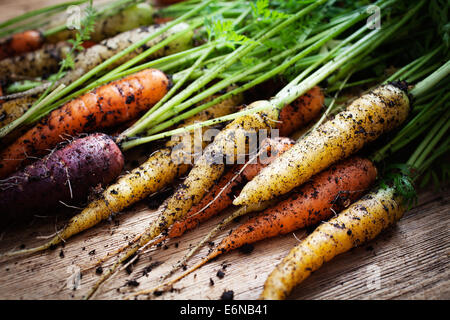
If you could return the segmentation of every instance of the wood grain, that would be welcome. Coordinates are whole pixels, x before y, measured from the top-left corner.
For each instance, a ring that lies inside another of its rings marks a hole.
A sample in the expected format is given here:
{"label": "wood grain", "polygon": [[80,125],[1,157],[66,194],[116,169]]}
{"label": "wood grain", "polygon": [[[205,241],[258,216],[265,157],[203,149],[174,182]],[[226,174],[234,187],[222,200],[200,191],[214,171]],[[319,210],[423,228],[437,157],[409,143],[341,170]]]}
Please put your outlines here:
{"label": "wood grain", "polygon": [[[450,299],[450,227],[450,189],[421,192],[418,205],[407,213],[397,226],[385,232],[375,240],[338,257],[325,265],[294,290],[289,299]],[[158,211],[148,209],[145,203],[139,203],[129,210],[100,225],[69,240],[63,248],[59,247],[55,250],[20,258],[11,258],[0,261],[0,299],[77,299],[82,297],[99,277],[92,266],[97,259],[125,244],[144,229],[155,217]],[[234,290],[234,299],[257,299],[269,272],[307,232],[301,230],[293,234],[289,234],[256,244],[252,254],[244,254],[238,251],[227,254],[206,265],[177,284],[174,291],[152,299],[219,299],[224,290]],[[178,239],[171,240],[159,248],[154,248],[141,255],[130,275],[124,269],[101,287],[95,299],[122,299],[135,289],[149,288],[157,284],[161,275],[165,274],[189,247],[199,241],[221,217],[217,217]],[[45,241],[36,237],[53,234],[68,219],[51,217],[37,218],[29,225],[12,228],[0,234],[0,252],[16,249],[23,244],[30,248]],[[0,5],[0,21],[39,7],[60,2],[55,0],[21,0],[9,1],[1,0]],[[80,269],[83,277],[75,291],[70,286],[70,277]],[[190,266],[205,255],[209,248],[203,248],[191,261]],[[144,269],[156,262],[163,263],[144,275]],[[136,288],[125,285],[130,280],[136,280],[140,285]],[[371,282],[377,271],[380,275],[379,286]],[[217,270],[224,270],[225,276],[221,279],[217,277]],[[224,231],[215,241],[217,243],[228,231]]]}

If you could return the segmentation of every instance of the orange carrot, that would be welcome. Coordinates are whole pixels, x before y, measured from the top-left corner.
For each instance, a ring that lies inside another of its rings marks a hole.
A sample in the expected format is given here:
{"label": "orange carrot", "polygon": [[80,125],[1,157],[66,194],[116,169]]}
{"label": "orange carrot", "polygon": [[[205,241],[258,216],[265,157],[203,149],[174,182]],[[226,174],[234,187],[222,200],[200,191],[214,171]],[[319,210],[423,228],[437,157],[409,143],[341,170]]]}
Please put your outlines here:
{"label": "orange carrot", "polygon": [[[370,160],[357,157],[343,161],[314,176],[310,181],[293,191],[287,199],[267,209],[240,226],[232,232],[199,263],[175,279],[157,287],[158,288],[172,285],[214,258],[222,254],[251,243],[291,232],[303,227],[314,225],[340,211],[362,196],[375,180],[377,175],[377,170]],[[146,294],[154,291],[154,289],[137,292],[132,295]]]}
{"label": "orange carrot", "polygon": [[34,30],[28,30],[23,32],[12,35],[0,43],[0,59],[2,59],[38,49],[43,45],[44,39],[43,35],[41,32]]}
{"label": "orange carrot", "polygon": [[238,248],[244,245],[279,235],[288,233],[304,227],[311,226],[329,218],[335,213],[339,212],[362,196],[375,180],[377,175],[377,170],[370,160],[358,157],[354,157],[331,167],[315,176],[312,180],[293,192],[288,198],[269,208],[240,226],[224,239],[214,251],[213,256]]}
{"label": "orange carrot", "polygon": [[154,69],[148,69],[102,86],[82,96],[67,103],[60,108],[53,111],[36,125],[0,153],[0,179],[15,171],[23,161],[26,156],[38,156],[44,154],[46,150],[52,148],[66,137],[85,132],[90,132],[120,124],[134,118],[161,99],[167,93],[170,83],[168,77],[161,71]]}
{"label": "orange carrot", "polygon": [[196,205],[191,208],[187,215],[186,219],[175,222],[168,232],[168,238],[180,237],[186,231],[194,228],[201,223],[209,219],[231,205],[234,198],[238,193],[243,183],[250,180],[265,166],[278,155],[290,148],[294,144],[293,140],[286,138],[282,138],[277,140],[273,139],[268,139],[267,150],[271,152],[270,157],[263,163],[259,162],[245,165],[238,165],[234,166],[225,174],[221,178],[218,183],[214,185],[207,195]]}
{"label": "orange carrot", "polygon": [[318,116],[324,103],[324,96],[320,87],[316,86],[311,89],[306,93],[295,100],[289,105],[283,108],[280,113],[279,120],[282,124],[279,127],[279,136],[288,136],[292,134],[297,130],[305,125]]}

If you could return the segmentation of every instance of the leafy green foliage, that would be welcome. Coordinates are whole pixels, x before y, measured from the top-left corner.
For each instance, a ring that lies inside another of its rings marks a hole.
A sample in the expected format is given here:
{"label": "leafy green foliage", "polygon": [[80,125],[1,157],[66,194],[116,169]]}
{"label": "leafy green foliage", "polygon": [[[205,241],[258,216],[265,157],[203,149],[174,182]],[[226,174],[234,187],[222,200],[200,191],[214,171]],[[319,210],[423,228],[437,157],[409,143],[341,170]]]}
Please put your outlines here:
{"label": "leafy green foliage", "polygon": [[253,15],[260,20],[267,22],[271,22],[274,20],[281,19],[289,17],[289,15],[283,12],[272,10],[269,7],[269,0],[258,0],[254,3],[251,3],[252,11],[253,11]]}
{"label": "leafy green foliage", "polygon": [[400,196],[404,199],[404,203],[407,204],[408,208],[412,207],[413,205],[417,203],[417,195],[416,190],[414,184],[413,177],[414,173],[411,167],[405,164],[392,164],[386,168],[386,172],[383,177],[380,181],[380,188],[386,188],[390,185],[393,186]]}
{"label": "leafy green foliage", "polygon": [[207,32],[209,41],[213,39],[223,43],[229,48],[234,49],[236,44],[243,44],[254,40],[251,39],[242,34],[238,34],[234,29],[233,21],[229,20],[225,20],[221,17],[215,17],[211,19],[205,19],[204,25]]}
{"label": "leafy green foliage", "polygon": [[69,39],[68,41],[72,46],[71,50],[67,54],[65,58],[60,62],[62,70],[73,69],[75,65],[74,58],[74,53],[78,51],[79,52],[84,50],[82,43],[90,39],[90,35],[94,30],[95,26],[95,22],[97,15],[97,13],[91,2],[91,4],[85,9],[85,17],[82,22],[82,26],[75,35],[75,39]]}

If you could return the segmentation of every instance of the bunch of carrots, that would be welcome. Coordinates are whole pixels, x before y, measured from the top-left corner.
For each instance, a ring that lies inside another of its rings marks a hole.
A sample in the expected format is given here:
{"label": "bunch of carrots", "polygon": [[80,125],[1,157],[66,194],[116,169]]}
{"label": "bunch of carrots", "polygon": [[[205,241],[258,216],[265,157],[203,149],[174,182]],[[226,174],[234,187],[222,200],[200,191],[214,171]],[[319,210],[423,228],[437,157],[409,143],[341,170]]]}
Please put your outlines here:
{"label": "bunch of carrots", "polygon": [[[167,22],[151,26],[152,8],[140,1],[120,0],[99,9],[87,2],[84,28],[75,33],[57,25],[46,30],[22,30],[11,27],[30,18],[33,14],[0,24],[0,30],[20,31],[9,36],[1,46],[0,69],[5,70],[6,93],[3,97],[0,139],[0,203],[5,211],[2,227],[29,220],[35,212],[83,203],[88,197],[90,188],[100,184],[106,188],[47,243],[35,248],[6,252],[3,256],[31,254],[49,249],[174,183],[178,177],[186,176],[160,208],[161,212],[143,233],[99,262],[117,254],[121,255],[84,297],[89,299],[117,269],[150,245],[155,245],[168,238],[180,237],[188,230],[232,206],[236,209],[180,260],[167,277],[186,264],[195,251],[237,217],[254,212],[259,213],[234,230],[199,263],[181,275],[154,288],[134,292],[133,296],[150,293],[167,288],[214,258],[241,246],[317,224],[334,217],[319,227],[287,256],[268,278],[261,299],[284,299],[293,288],[324,262],[375,236],[401,218],[410,197],[397,182],[408,183],[410,173],[402,172],[401,179],[386,182],[389,186],[365,195],[382,177],[379,164],[420,137],[426,138],[408,162],[408,166],[415,169],[414,180],[434,162],[425,159],[447,132],[449,115],[444,104],[450,69],[446,45],[440,45],[417,57],[389,77],[384,76],[349,82],[353,75],[363,74],[375,64],[392,56],[376,54],[380,47],[394,41],[408,41],[407,35],[398,34],[402,28],[421,28],[415,16],[425,5],[425,0],[409,5],[407,14],[390,14],[382,33],[366,26],[367,10],[348,5],[345,9],[328,0],[271,5],[268,1],[188,1],[155,10]],[[137,168],[121,176],[129,149],[158,140],[176,136],[182,140],[171,139]],[[287,80],[284,87],[268,100],[248,101],[243,93],[280,75]],[[248,135],[277,129],[281,138],[271,137],[261,143],[256,154],[251,154]],[[370,83],[369,90],[348,104],[339,102],[341,90]],[[374,141],[393,132],[395,137],[369,158],[358,153]],[[221,129],[211,143],[200,141],[202,152],[197,158],[191,150],[200,144],[194,139],[212,127]],[[379,0],[374,4],[397,11],[404,4],[402,0]],[[243,155],[246,163],[229,165],[216,159],[237,159]],[[448,151],[448,138],[435,153],[433,160]],[[417,125],[425,120],[434,125],[428,134]],[[34,77],[32,83],[14,82],[21,77]],[[18,58],[27,62],[22,66],[14,66]],[[53,12],[68,6],[47,8]],[[269,155],[265,161],[260,160],[263,153]]]}

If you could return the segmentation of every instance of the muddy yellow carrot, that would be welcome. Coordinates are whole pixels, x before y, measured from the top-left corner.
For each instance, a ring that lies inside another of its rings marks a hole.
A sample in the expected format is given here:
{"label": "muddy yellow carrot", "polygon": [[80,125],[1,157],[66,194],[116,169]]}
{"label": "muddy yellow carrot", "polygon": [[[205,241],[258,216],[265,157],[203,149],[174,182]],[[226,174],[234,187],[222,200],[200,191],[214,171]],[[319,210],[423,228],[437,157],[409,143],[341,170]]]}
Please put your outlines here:
{"label": "muddy yellow carrot", "polygon": [[234,205],[242,205],[271,199],[286,193],[305,182],[315,174],[325,169],[330,165],[355,153],[370,142],[387,132],[396,128],[404,122],[409,113],[410,103],[406,92],[401,88],[393,84],[387,84],[380,87],[362,96],[349,105],[346,110],[336,115],[335,118],[326,122],[301,139],[289,150],[264,169],[251,181],[245,186],[239,196],[234,201]]}
{"label": "muddy yellow carrot", "polygon": [[387,188],[368,194],[345,210],[336,217],[321,225],[311,234],[292,250],[272,272],[266,280],[260,299],[277,300],[286,298],[295,286],[304,280],[313,272],[320,268],[322,264],[360,244],[374,238],[382,231],[395,224],[403,215],[405,208],[402,204],[402,199],[397,196],[393,188]]}

